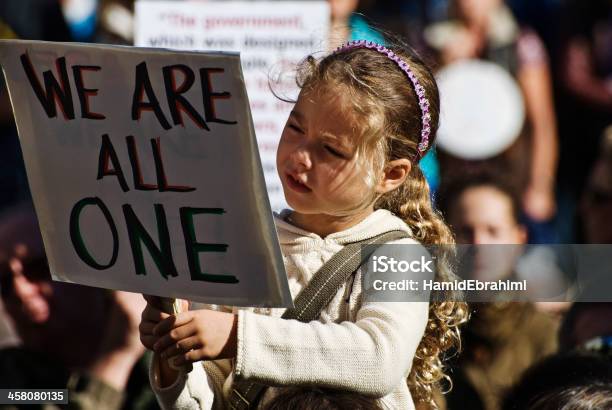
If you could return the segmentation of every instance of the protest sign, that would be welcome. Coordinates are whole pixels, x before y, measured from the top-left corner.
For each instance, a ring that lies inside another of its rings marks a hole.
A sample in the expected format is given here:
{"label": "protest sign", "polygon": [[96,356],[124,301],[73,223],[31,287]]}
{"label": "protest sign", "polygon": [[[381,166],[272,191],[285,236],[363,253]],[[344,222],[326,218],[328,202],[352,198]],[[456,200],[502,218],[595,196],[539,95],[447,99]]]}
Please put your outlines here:
{"label": "protest sign", "polygon": [[0,42],[0,56],[12,102],[31,189],[52,274],[56,280],[212,303],[245,306],[286,306],[292,303],[267,196],[238,55],[234,53],[196,53],[114,46],[68,44],[13,40]]}
{"label": "protest sign", "polygon": [[228,50],[240,52],[265,177],[272,208],[278,210],[287,207],[277,173],[275,159],[278,142],[292,105],[276,98],[270,90],[270,82],[275,91],[284,97],[295,98],[298,92],[295,82],[295,67],[308,54],[326,52],[330,17],[329,3],[322,1],[280,1],[259,2],[146,1],[140,0],[135,5],[135,45],[149,47],[162,47],[189,50]]}

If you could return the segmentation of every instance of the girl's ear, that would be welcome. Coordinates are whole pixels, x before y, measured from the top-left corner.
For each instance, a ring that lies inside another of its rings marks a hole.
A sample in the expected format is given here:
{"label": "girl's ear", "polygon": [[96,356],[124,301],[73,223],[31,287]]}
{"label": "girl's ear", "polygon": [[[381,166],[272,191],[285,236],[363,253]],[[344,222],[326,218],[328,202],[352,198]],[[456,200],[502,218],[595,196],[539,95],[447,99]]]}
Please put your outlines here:
{"label": "girl's ear", "polygon": [[381,178],[376,187],[376,192],[380,194],[384,194],[397,188],[402,185],[410,173],[412,165],[411,161],[405,158],[395,160],[391,161],[386,165]]}

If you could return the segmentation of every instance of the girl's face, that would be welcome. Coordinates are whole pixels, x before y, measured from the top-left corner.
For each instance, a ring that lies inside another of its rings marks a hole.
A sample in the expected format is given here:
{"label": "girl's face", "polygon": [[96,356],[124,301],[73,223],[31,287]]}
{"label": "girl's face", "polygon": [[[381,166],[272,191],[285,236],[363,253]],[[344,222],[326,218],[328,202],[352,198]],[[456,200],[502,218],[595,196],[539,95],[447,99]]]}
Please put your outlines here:
{"label": "girl's face", "polygon": [[337,216],[347,216],[371,206],[373,199],[374,187],[367,184],[368,169],[372,166],[357,155],[356,134],[358,125],[341,108],[345,104],[342,94],[323,89],[316,89],[309,92],[302,91],[283,131],[277,153],[277,167],[287,203],[298,213],[307,214],[321,214]]}

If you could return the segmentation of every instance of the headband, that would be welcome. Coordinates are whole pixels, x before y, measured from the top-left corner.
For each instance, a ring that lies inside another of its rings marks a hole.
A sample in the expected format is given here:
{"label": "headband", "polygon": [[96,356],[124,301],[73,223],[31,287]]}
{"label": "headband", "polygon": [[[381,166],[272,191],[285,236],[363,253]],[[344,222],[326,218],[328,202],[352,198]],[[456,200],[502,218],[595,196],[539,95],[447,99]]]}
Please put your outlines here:
{"label": "headband", "polygon": [[426,96],[424,87],[419,82],[416,76],[410,67],[410,65],[403,60],[391,50],[381,45],[374,42],[363,40],[359,40],[346,43],[337,48],[334,53],[341,52],[357,48],[367,48],[378,52],[386,56],[391,60],[408,76],[419,99],[419,105],[421,112],[421,137],[418,146],[418,153],[422,154],[427,150],[431,129],[430,124],[431,116],[429,112],[429,101]]}

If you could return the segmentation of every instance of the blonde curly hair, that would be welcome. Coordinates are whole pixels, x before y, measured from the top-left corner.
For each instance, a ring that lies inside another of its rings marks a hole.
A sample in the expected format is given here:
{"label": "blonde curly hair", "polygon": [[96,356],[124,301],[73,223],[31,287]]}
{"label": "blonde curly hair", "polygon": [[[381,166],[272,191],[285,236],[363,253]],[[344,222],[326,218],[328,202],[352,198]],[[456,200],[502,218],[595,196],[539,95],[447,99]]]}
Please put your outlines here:
{"label": "blonde curly hair", "polygon": [[[373,195],[370,199],[376,209],[386,209],[403,219],[412,230],[414,238],[425,245],[440,245],[436,262],[436,280],[449,281],[455,278],[450,262],[454,254],[454,237],[441,216],[432,206],[428,184],[416,162],[420,157],[417,148],[421,133],[421,114],[416,93],[405,73],[389,58],[373,50],[362,48],[355,48],[332,53],[320,59],[308,56],[298,68],[298,85],[304,93],[324,88],[343,96],[343,107],[348,117],[360,125],[355,128],[355,137],[359,138],[358,151],[369,164],[368,180],[372,183],[389,161],[401,158],[408,158],[412,164],[409,175],[399,188],[380,196]],[[468,320],[468,305],[461,301],[460,295],[447,291],[446,294],[431,294],[434,300],[430,303],[428,323],[414,358],[408,384],[415,401],[437,408],[433,398],[434,389],[444,380],[450,382],[443,363],[445,356],[460,349],[459,326]],[[423,87],[430,102],[431,130],[428,149],[434,141],[439,121],[439,97],[436,82],[431,72],[412,50],[399,43],[387,47],[407,62]]]}

